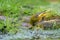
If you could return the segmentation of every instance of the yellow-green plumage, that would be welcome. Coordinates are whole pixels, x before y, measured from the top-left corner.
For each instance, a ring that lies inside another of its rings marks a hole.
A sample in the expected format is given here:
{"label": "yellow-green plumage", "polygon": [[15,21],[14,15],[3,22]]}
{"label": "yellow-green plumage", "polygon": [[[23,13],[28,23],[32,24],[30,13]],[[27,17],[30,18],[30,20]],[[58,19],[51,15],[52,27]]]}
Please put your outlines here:
{"label": "yellow-green plumage", "polygon": [[42,12],[38,14],[32,15],[32,16],[30,20],[30,24],[34,25],[33,26],[37,24],[35,23],[42,21],[42,19],[45,15],[46,17],[46,14],[44,10],[43,12]]}

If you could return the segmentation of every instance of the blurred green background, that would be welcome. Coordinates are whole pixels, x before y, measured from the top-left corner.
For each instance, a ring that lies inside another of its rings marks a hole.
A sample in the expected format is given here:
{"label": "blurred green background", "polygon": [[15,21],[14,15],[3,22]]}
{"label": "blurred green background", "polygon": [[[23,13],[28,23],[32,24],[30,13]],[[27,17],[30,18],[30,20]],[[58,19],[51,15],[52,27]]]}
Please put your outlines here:
{"label": "blurred green background", "polygon": [[[2,16],[6,17],[5,20],[1,21],[0,22],[0,30],[2,30],[4,33],[4,30],[7,30],[5,31],[9,32],[13,31],[13,33],[18,30],[19,25],[20,27],[21,21],[20,19],[24,16],[29,16],[38,12],[39,12],[43,11],[47,9],[52,9],[52,11],[51,15],[59,15],[60,17],[60,11],[59,13],[60,7],[60,0],[0,0],[0,16]],[[5,29],[4,28],[5,25],[6,27],[6,29]],[[3,29],[4,29],[3,31],[2,28]],[[1,18],[0,17],[0,19],[1,19]]]}

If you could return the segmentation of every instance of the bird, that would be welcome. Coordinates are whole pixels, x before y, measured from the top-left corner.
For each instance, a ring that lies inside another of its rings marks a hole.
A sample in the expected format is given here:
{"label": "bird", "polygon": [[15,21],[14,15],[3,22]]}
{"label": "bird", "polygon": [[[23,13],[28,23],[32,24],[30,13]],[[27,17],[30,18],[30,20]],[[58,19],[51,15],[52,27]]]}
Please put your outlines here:
{"label": "bird", "polygon": [[37,22],[40,22],[45,19],[44,18],[47,14],[46,13],[51,10],[45,10],[43,11],[38,13],[31,16],[30,20],[30,24],[33,26],[35,26]]}

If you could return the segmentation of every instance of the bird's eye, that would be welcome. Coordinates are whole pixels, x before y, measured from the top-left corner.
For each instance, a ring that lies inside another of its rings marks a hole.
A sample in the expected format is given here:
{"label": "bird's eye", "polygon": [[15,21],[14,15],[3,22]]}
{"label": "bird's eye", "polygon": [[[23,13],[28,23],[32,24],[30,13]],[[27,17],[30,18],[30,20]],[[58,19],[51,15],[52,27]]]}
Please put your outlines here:
{"label": "bird's eye", "polygon": [[37,15],[34,17],[37,18],[39,16]]}

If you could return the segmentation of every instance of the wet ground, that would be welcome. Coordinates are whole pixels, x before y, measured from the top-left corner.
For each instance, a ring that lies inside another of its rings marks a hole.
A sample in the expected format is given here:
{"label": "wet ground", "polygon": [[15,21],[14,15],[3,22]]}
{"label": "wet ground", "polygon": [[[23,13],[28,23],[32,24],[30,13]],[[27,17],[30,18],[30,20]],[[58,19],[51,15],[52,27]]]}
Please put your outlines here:
{"label": "wet ground", "polygon": [[13,35],[14,34],[9,34],[9,33],[4,35],[0,35],[0,40],[60,40],[60,29],[54,30],[46,30],[38,29],[40,30],[33,29],[35,30],[30,30],[23,28],[21,28],[18,33],[17,33]]}

